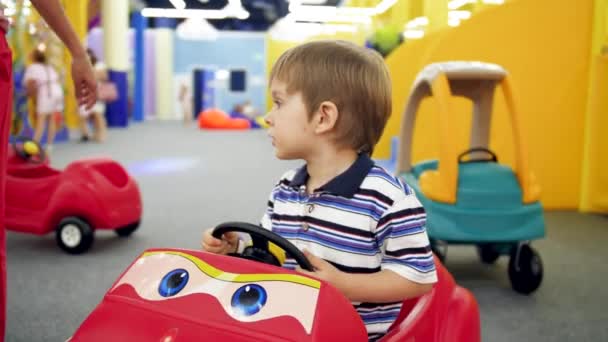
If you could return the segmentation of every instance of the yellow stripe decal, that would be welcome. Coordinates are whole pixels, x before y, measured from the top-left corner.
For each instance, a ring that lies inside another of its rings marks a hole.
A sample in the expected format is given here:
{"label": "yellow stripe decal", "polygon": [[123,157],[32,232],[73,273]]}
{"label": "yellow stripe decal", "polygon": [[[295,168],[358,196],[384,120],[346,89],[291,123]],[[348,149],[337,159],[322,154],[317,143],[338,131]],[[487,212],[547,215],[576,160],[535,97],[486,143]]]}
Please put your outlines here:
{"label": "yellow stripe decal", "polygon": [[156,251],[154,252],[146,252],[141,256],[144,257],[161,254],[169,254],[179,256],[187,259],[196,265],[202,272],[211,277],[219,280],[240,283],[246,283],[264,281],[281,281],[299,284],[319,289],[320,287],[320,282],[316,280],[303,276],[291,274],[239,274],[226,272],[222,271],[194,256],[186,253],[174,251]]}

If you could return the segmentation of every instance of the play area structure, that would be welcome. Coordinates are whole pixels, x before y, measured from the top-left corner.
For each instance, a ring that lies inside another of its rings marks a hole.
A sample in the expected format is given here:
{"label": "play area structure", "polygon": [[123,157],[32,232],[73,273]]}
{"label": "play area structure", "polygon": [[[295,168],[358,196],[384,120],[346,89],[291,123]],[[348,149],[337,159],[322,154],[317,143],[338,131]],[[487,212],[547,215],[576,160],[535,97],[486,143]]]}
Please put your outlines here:
{"label": "play area structure", "polygon": [[[248,233],[254,242],[240,254],[225,256],[198,251],[174,249],[148,249],[134,261],[111,287],[102,301],[82,324],[69,341],[197,341],[202,336],[213,336],[213,340],[228,342],[233,341],[367,341],[367,333],[360,317],[351,304],[337,289],[324,282],[278,266],[276,262],[285,256],[273,254],[272,244],[297,261],[300,267],[312,271],[312,266],[299,249],[280,236],[258,226],[245,223],[234,222],[218,225],[214,231],[214,237],[230,231]],[[438,262],[438,282],[431,292],[421,297],[405,301],[398,319],[381,341],[435,341],[480,342],[480,320],[477,302],[469,291],[456,285],[452,277]]]}
{"label": "play area structure", "polygon": [[8,155],[6,182],[5,223],[7,229],[29,234],[42,235],[55,231],[57,243],[61,249],[71,254],[79,254],[85,252],[93,245],[95,230],[114,230],[119,237],[126,237],[132,234],[139,226],[142,214],[141,195],[137,184],[121,165],[109,158],[92,158],[75,161],[62,170],[52,168],[40,145],[26,138],[18,137],[14,141]]}
{"label": "play area structure", "polygon": [[[531,246],[530,241],[544,237],[545,228],[542,206],[540,202],[540,188],[528,166],[526,145],[520,130],[520,121],[507,72],[499,65],[477,62],[446,62],[427,65],[420,73],[414,83],[406,106],[402,125],[397,163],[397,173],[414,188],[427,213],[427,229],[433,250],[442,261],[446,258],[447,244],[475,244],[482,262],[492,264],[502,255],[508,255],[510,259],[508,271],[513,290],[526,294],[536,291],[542,280],[543,270],[540,256]],[[440,141],[439,159],[422,161],[412,166],[411,155],[416,116],[420,104],[426,97],[432,97],[439,117],[438,137]],[[500,164],[498,156],[490,150],[490,139],[493,99],[497,87],[501,88],[508,108],[514,142],[515,168]],[[452,96],[465,97],[473,102],[472,124],[469,149],[460,152],[451,140],[453,123],[456,118],[450,110],[449,101]]]}

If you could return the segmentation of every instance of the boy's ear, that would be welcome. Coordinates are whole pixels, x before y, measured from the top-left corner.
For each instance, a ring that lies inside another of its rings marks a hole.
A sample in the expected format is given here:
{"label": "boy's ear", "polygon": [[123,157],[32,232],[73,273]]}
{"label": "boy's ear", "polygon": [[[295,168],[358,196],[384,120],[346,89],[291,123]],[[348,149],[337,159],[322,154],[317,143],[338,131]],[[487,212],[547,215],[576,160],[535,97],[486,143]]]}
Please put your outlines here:
{"label": "boy's ear", "polygon": [[317,113],[315,116],[316,125],[315,129],[315,133],[320,134],[328,132],[332,130],[335,126],[337,122],[339,116],[339,112],[337,106],[333,102],[329,101],[323,101],[319,106]]}

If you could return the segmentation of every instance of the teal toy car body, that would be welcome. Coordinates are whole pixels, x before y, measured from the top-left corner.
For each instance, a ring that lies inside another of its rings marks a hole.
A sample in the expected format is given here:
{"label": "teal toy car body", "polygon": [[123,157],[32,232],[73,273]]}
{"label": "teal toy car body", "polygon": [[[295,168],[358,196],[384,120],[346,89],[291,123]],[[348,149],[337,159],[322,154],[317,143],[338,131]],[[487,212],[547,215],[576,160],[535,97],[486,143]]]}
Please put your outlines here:
{"label": "teal toy car body", "polygon": [[[540,188],[528,167],[527,154],[519,125],[519,120],[506,71],[498,65],[478,62],[447,62],[431,64],[421,71],[415,82],[406,107],[401,133],[396,170],[400,177],[415,190],[427,213],[427,229],[433,249],[440,259],[445,259],[448,244],[476,244],[481,260],[486,263],[493,263],[502,255],[510,255],[509,274],[512,286],[518,292],[528,294],[536,290],[542,281],[543,270],[540,256],[530,245],[530,241],[544,237],[545,229],[543,210],[540,200]],[[439,126],[440,151],[438,159],[424,161],[411,165],[411,151],[416,113],[423,98],[432,96],[439,110]],[[515,164],[513,168],[498,163],[498,157],[489,148],[493,96],[498,85],[502,88],[510,115],[515,147]],[[473,115],[470,148],[465,151],[458,151],[455,144],[450,142],[452,125],[456,119],[450,112],[448,99],[452,96],[462,96],[473,101]]]}

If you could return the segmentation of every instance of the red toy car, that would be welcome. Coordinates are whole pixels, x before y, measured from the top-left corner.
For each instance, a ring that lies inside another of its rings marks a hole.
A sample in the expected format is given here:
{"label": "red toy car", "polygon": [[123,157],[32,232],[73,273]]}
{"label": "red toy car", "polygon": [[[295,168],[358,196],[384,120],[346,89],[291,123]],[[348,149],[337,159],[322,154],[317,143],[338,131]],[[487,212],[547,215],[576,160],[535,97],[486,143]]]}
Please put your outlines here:
{"label": "red toy car", "polygon": [[[350,302],[332,286],[326,283],[283,268],[233,257],[210,254],[205,252],[173,249],[157,249],[146,251],[132,263],[108,291],[103,300],[82,324],[69,341],[73,342],[82,341],[166,341],[177,342],[206,340],[227,342],[240,341],[367,341],[367,334],[362,321]],[[457,286],[447,271],[437,262],[439,281],[431,292],[419,298],[405,301],[400,317],[381,341],[449,341],[480,342],[480,321],[477,303],[469,291]],[[217,227],[214,232],[219,236],[228,231],[248,232],[254,242],[238,257],[275,264],[277,259],[269,252],[269,241],[281,248],[305,269],[313,268],[304,255],[292,243],[269,231],[253,225],[241,223],[227,223]]]}
{"label": "red toy car", "polygon": [[119,236],[128,236],[138,228],[142,213],[141,196],[137,185],[124,168],[114,161],[106,158],[85,159],[71,163],[64,171],[54,169],[49,166],[40,146],[27,148],[26,144],[31,142],[18,141],[9,153],[7,166],[5,224],[7,229],[16,231],[41,235],[55,231],[58,245],[69,253],[76,254],[88,251],[94,240],[94,231],[100,229],[115,230]]}

